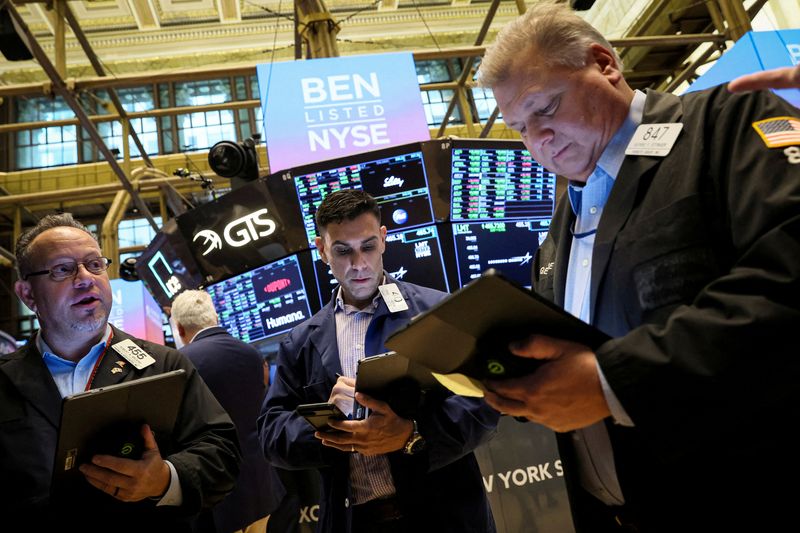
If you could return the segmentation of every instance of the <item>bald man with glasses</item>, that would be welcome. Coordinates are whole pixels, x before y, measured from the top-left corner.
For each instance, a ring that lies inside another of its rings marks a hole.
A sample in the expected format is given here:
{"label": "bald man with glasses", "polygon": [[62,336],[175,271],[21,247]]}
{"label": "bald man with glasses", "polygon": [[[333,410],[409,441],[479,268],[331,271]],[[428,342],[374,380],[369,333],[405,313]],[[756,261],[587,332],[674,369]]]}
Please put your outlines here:
{"label": "bald man with glasses", "polygon": [[[107,271],[111,260],[103,256],[95,237],[69,214],[49,215],[20,237],[16,250],[19,279],[13,288],[22,302],[37,315],[40,328],[20,351],[0,357],[0,470],[3,481],[0,485],[0,508],[5,519],[19,518],[32,530],[55,527],[88,531],[140,531],[144,528],[189,532],[191,517],[221,501],[233,488],[241,459],[234,425],[189,361],[178,351],[135,338],[107,323],[113,300]],[[145,451],[140,459],[127,459],[106,455],[95,455],[78,467],[84,478],[68,491],[51,494],[51,479],[63,397],[71,394],[184,368],[188,379],[173,433],[155,435],[145,423],[140,429]],[[133,344],[151,356],[145,366],[127,359],[124,347]]]}

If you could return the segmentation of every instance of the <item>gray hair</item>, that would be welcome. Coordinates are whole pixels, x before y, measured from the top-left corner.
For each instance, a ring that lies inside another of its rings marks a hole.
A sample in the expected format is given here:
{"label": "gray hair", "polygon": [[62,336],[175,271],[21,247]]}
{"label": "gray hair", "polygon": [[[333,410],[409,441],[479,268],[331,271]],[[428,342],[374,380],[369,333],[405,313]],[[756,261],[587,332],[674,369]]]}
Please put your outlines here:
{"label": "gray hair", "polygon": [[512,74],[512,64],[515,58],[532,46],[537,52],[536,58],[531,56],[530,61],[541,60],[549,67],[560,66],[577,70],[586,66],[587,52],[591,44],[599,44],[607,48],[613,55],[621,72],[622,63],[617,53],[601,33],[573,11],[568,4],[544,0],[531,7],[526,13],[504,26],[498,34],[493,44],[488,47],[480,64],[477,81],[480,86],[489,88],[506,80]]}
{"label": "gray hair", "polygon": [[210,296],[206,291],[200,290],[185,290],[178,295],[171,304],[171,316],[176,324],[179,324],[189,331],[195,331],[218,324],[218,317]]}
{"label": "gray hair", "polygon": [[71,227],[84,231],[94,239],[99,244],[96,237],[85,225],[74,219],[72,213],[61,213],[48,215],[44,217],[32,228],[22,234],[19,238],[16,244],[15,251],[17,272],[20,279],[22,278],[33,270],[31,244],[39,235],[48,230],[60,227]]}

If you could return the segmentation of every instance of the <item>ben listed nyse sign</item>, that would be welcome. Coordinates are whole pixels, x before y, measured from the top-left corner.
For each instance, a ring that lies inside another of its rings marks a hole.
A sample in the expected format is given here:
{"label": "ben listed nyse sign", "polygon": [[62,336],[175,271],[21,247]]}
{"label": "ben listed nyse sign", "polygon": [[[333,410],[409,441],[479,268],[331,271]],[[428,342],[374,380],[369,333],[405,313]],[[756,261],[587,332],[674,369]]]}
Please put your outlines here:
{"label": "ben listed nyse sign", "polygon": [[420,95],[413,59],[410,52],[278,63],[256,66],[265,123],[264,127],[271,171],[275,172],[291,167],[411,142],[429,139],[429,132]]}

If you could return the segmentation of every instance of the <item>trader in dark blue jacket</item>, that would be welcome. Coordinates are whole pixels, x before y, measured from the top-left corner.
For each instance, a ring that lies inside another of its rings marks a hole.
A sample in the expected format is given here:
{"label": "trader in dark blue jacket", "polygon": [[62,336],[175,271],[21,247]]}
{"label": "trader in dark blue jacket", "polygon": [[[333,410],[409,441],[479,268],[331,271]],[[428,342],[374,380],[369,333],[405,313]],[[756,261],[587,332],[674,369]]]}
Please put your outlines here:
{"label": "trader in dark blue jacket", "polygon": [[260,406],[264,398],[266,385],[263,378],[263,359],[255,348],[235,338],[218,325],[218,317],[211,298],[207,292],[200,290],[187,290],[178,295],[172,303],[171,316],[175,337],[180,349],[192,362],[211,391],[233,420],[236,427],[243,460],[234,490],[219,504],[201,514],[194,524],[194,531],[198,533],[229,533],[242,530],[246,532],[264,531],[271,512],[276,509],[285,493],[283,486],[273,467],[265,461],[259,445],[256,424]]}
{"label": "trader in dark blue jacket", "polygon": [[437,391],[427,393],[416,411],[400,416],[386,403],[356,392],[355,399],[371,411],[365,420],[332,421],[330,425],[341,432],[318,432],[294,410],[300,403],[334,402],[348,415],[352,411],[357,360],[386,351],[383,343],[389,334],[442,299],[446,294],[393,279],[383,271],[382,254],[385,248],[386,227],[380,225],[380,211],[374,199],[362,191],[346,190],[327,195],[315,215],[321,235],[315,241],[321,257],[329,265],[339,285],[330,303],[306,322],[294,328],[279,348],[276,378],[270,388],[259,419],[260,436],[266,457],[278,467],[293,469],[319,468],[322,484],[318,531],[339,533],[428,531],[465,533],[496,531],[473,449],[493,436],[499,415],[482,402]]}

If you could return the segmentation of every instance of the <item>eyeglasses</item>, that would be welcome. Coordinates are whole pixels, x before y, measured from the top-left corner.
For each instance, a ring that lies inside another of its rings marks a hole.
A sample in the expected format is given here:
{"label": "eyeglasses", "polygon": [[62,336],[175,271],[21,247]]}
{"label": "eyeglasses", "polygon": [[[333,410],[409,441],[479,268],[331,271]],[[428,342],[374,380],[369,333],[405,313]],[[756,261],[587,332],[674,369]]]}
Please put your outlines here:
{"label": "eyeglasses", "polygon": [[77,274],[79,265],[83,265],[91,274],[100,274],[106,271],[113,260],[105,257],[100,257],[80,262],[73,261],[57,264],[49,269],[30,273],[23,276],[23,280],[28,280],[30,277],[48,274],[51,279],[55,281],[62,281],[70,278],[74,278]]}

